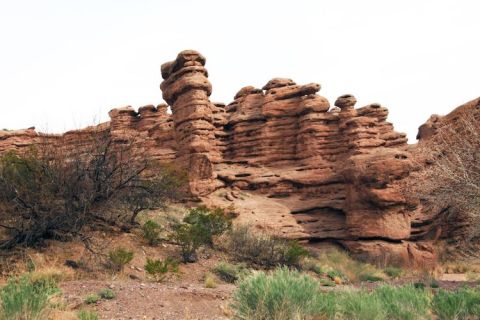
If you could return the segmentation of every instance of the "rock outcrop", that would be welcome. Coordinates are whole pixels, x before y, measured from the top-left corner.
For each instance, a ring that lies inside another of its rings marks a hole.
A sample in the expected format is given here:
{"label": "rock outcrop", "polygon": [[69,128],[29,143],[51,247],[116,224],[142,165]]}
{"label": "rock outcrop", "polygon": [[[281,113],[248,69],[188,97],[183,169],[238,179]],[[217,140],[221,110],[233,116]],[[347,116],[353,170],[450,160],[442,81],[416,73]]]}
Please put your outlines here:
{"label": "rock outcrop", "polygon": [[[248,86],[241,89],[230,104],[212,103],[209,99],[212,89],[205,66],[206,60],[200,53],[190,50],[179,53],[175,60],[161,65],[162,80],[161,89],[167,104],[143,106],[136,111],[130,107],[111,110],[109,122],[82,130],[71,131],[61,135],[41,135],[32,129],[17,131],[0,131],[0,154],[10,150],[20,150],[39,143],[43,139],[70,148],[80,148],[91,143],[99,133],[107,134],[114,143],[122,144],[134,141],[136,152],[134,156],[164,162],[174,162],[189,170],[191,196],[208,205],[227,206],[233,204],[239,215],[237,220],[285,237],[308,241],[313,246],[328,243],[338,244],[359,257],[384,263],[392,262],[402,264],[426,266],[435,262],[435,253],[429,233],[422,229],[435,218],[420,210],[404,194],[401,182],[408,178],[413,167],[412,154],[416,147],[407,145],[406,135],[395,131],[392,124],[387,122],[388,110],[376,103],[355,109],[356,99],[351,95],[339,96],[332,107],[327,99],[319,95],[320,85],[315,83],[300,85],[288,78],[273,78],[262,89]],[[433,136],[437,128],[455,121],[455,111],[447,117],[433,116],[419,131],[420,141]],[[469,108],[477,108],[480,102],[477,98]]]}
{"label": "rock outcrop", "polygon": [[161,85],[164,100],[171,106],[174,126],[174,134],[178,152],[176,157],[181,166],[190,171],[190,190],[195,195],[203,195],[212,192],[215,187],[214,175],[212,163],[221,161],[221,156],[215,142],[215,128],[213,122],[214,105],[210,102],[209,97],[213,89],[208,79],[208,73],[204,66],[206,59],[196,51],[187,50],[180,52],[175,60],[162,65],[161,72],[164,80]]}

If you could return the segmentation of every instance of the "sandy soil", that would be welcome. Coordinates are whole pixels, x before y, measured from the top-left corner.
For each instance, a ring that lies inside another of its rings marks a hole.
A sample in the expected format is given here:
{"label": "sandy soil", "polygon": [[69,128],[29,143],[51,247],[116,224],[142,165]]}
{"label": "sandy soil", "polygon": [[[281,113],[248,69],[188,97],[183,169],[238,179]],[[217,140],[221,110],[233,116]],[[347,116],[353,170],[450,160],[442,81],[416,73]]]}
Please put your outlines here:
{"label": "sandy soil", "polygon": [[154,319],[158,320],[169,319],[230,319],[229,300],[235,286],[228,284],[220,284],[215,288],[204,288],[203,284],[193,283],[177,283],[173,284],[165,283],[146,283],[134,281],[109,282],[105,281],[86,280],[65,282],[61,285],[62,291],[68,304],[79,309],[84,307],[82,305],[85,295],[98,292],[101,288],[110,288],[117,294],[113,300],[101,300],[97,303],[86,307],[97,311],[101,319],[113,319],[117,320],[128,319]]}

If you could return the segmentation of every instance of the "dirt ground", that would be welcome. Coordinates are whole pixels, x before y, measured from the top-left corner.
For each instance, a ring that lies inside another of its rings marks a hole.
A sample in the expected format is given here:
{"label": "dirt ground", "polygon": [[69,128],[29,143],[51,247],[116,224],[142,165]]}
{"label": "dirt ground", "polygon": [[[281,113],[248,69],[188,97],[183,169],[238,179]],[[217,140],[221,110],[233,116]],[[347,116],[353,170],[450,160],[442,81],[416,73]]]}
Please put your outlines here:
{"label": "dirt ground", "polygon": [[103,288],[110,288],[117,294],[113,300],[101,300],[88,308],[97,311],[101,319],[113,319],[117,320],[132,319],[166,320],[171,319],[229,319],[231,314],[229,307],[229,300],[235,286],[228,284],[220,284],[215,288],[205,288],[201,283],[177,283],[173,284],[159,283],[146,283],[135,281],[101,281],[89,280],[87,281],[71,281],[63,283],[61,287],[65,300],[71,305],[82,304],[84,297],[89,294],[97,292]]}
{"label": "dirt ground", "polygon": [[[231,319],[233,313],[231,308],[232,298],[235,286],[217,279],[215,288],[206,288],[204,280],[206,275],[211,274],[214,267],[220,262],[229,261],[229,256],[226,252],[210,249],[199,250],[197,263],[180,264],[178,274],[173,274],[162,282],[155,282],[147,274],[144,267],[147,258],[153,259],[180,258],[179,247],[166,242],[155,246],[147,245],[138,229],[129,233],[108,230],[91,232],[92,248],[100,253],[94,254],[87,250],[82,242],[66,242],[50,241],[40,248],[28,249],[10,257],[0,257],[0,286],[10,276],[25,273],[30,262],[34,263],[37,273],[60,272],[62,274],[60,286],[65,304],[65,310],[73,316],[68,319],[64,313],[54,318],[63,320],[76,319],[75,315],[80,309],[95,310],[101,319],[111,319],[120,320],[125,319],[152,320],[171,319],[200,320]],[[111,249],[120,247],[125,248],[134,252],[134,258],[120,274],[112,272],[105,264],[105,258]],[[438,279],[437,284],[440,288],[452,290],[464,285],[474,286],[479,285],[479,281],[467,281],[466,268],[452,271]],[[102,299],[93,304],[85,305],[85,296],[93,294],[104,288],[110,288],[117,296],[111,300]],[[355,290],[361,288],[372,289],[385,282],[363,282],[332,287],[321,287],[325,290]],[[396,285],[420,281],[419,277],[411,276],[393,280],[385,281]],[[77,269],[66,265],[67,260],[79,262]]]}

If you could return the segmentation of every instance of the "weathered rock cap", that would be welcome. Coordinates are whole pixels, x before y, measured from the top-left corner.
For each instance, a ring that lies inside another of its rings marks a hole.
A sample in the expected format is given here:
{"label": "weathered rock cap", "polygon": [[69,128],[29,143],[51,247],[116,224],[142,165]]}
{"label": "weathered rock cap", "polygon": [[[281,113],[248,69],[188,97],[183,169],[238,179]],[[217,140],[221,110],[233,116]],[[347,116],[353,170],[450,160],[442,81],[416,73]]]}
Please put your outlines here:
{"label": "weathered rock cap", "polygon": [[337,108],[338,107],[343,110],[344,109],[353,109],[357,101],[355,97],[353,95],[349,94],[344,94],[346,95],[339,96],[335,102],[334,104]]}
{"label": "weathered rock cap", "polygon": [[260,89],[256,88],[252,86],[246,86],[239,90],[235,96],[234,97],[235,100],[248,95],[253,94],[262,93],[264,92]]}
{"label": "weathered rock cap", "polygon": [[132,116],[136,116],[137,114],[137,113],[131,106],[127,106],[125,107],[117,108],[110,110],[108,114],[112,118],[116,117],[120,115],[126,114]]}
{"label": "weathered rock cap", "polygon": [[161,72],[163,79],[166,79],[173,73],[184,67],[191,66],[204,66],[206,62],[206,58],[198,52],[194,50],[184,50],[178,54],[176,59],[173,61],[167,62],[161,65]]}
{"label": "weathered rock cap", "polygon": [[140,114],[144,114],[148,113],[157,112],[157,110],[155,106],[153,105],[146,105],[144,106],[143,106],[138,109],[138,113]]}
{"label": "weathered rock cap", "polygon": [[278,88],[287,86],[296,85],[296,84],[292,79],[284,78],[273,78],[261,89],[265,90],[269,90],[274,88]]}

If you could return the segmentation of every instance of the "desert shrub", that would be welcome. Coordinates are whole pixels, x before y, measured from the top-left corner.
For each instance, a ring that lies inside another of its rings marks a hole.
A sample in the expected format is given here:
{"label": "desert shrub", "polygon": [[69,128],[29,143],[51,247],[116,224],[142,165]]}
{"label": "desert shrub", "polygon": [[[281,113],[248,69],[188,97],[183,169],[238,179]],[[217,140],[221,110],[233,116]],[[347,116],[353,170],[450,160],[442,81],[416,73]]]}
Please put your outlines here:
{"label": "desert shrub", "polygon": [[11,320],[18,320],[22,319],[29,320],[43,319],[48,311],[48,303],[50,298],[59,292],[57,287],[46,286],[42,283],[32,283],[28,277],[24,276],[17,279],[12,278],[8,282],[0,291],[1,306],[0,307],[0,319]]}
{"label": "desert shrub", "polygon": [[90,294],[89,294],[84,298],[84,302],[87,304],[94,304],[101,300],[101,298],[98,294],[94,293]]}
{"label": "desert shrub", "polygon": [[[126,221],[134,222],[136,216],[141,210],[160,207],[169,199],[175,199],[182,195],[184,176],[180,170],[173,170],[133,157],[134,150],[133,143],[115,144],[110,138],[108,132],[94,132],[91,136],[92,141],[86,147],[68,149],[55,147],[47,138],[35,148],[18,155],[14,152],[7,152],[0,157],[0,226],[5,232],[5,239],[0,240],[0,248],[11,248],[17,245],[33,245],[47,238],[67,240],[80,234],[85,225],[96,226],[98,222],[119,223]],[[122,206],[127,208],[120,214],[117,209]]]}
{"label": "desert shrub", "polygon": [[181,246],[182,254],[182,258],[184,262],[193,262],[197,260],[196,251],[203,245],[213,245],[213,238],[222,234],[231,227],[231,217],[225,214],[223,210],[219,209],[212,210],[202,207],[201,208],[191,209],[185,218],[183,223],[175,225],[171,237],[177,244]]}
{"label": "desert shrub", "polygon": [[213,237],[218,236],[222,234],[226,231],[231,228],[232,221],[232,217],[226,214],[224,210],[220,208],[209,209],[205,207],[197,207],[199,208],[190,209],[187,216],[184,218],[184,222],[188,224],[196,226],[200,230],[199,234],[201,235],[203,243],[210,245],[213,245]]}
{"label": "desert shrub", "polygon": [[269,274],[261,272],[248,277],[238,282],[238,287],[233,296],[233,307],[236,312],[237,317],[244,319],[304,319],[310,316],[332,316],[334,313],[334,297],[330,294],[320,294],[319,289],[318,282],[309,276],[303,275],[296,271],[285,268],[280,268]]}
{"label": "desert shrub", "polygon": [[268,268],[285,265],[288,266],[299,266],[300,261],[308,255],[308,251],[301,247],[298,242],[280,238],[266,234],[254,232],[249,226],[239,226],[232,229],[228,234],[225,240],[225,248],[236,260],[246,262],[252,265],[256,265]]}
{"label": "desert shrub", "polygon": [[144,237],[147,241],[149,245],[154,245],[159,243],[160,241],[160,232],[162,231],[162,227],[157,223],[151,220],[147,220],[144,224],[142,228]]}
{"label": "desert shrub", "polygon": [[121,271],[124,269],[124,266],[133,260],[134,254],[133,252],[123,248],[117,248],[109,252],[109,258],[111,265],[112,266],[114,270]]}
{"label": "desert shrub", "polygon": [[203,231],[195,225],[187,224],[180,224],[175,226],[171,237],[175,243],[181,246],[181,255],[184,262],[195,262],[197,259],[196,253],[198,249],[201,246],[205,244]]}
{"label": "desert shrub", "polygon": [[249,272],[243,265],[235,265],[223,262],[218,264],[213,268],[213,272],[221,279],[226,282],[230,283],[234,283],[242,277],[246,276]]}
{"label": "desert shrub", "polygon": [[79,320],[98,320],[99,318],[98,314],[94,311],[88,310],[81,310],[77,313],[77,318],[78,316]]}
{"label": "desert shrub", "polygon": [[387,285],[383,285],[375,289],[374,294],[380,301],[382,308],[384,311],[387,319],[398,320],[406,320],[427,319],[429,318],[430,298],[429,293],[425,290],[417,289],[412,285],[408,285],[399,287],[395,287]]}
{"label": "desert shrub", "polygon": [[391,278],[395,278],[393,279],[400,277],[403,273],[403,269],[399,268],[400,267],[389,266],[384,269],[384,273],[390,277]]}
{"label": "desert shrub", "polygon": [[47,288],[52,288],[52,290],[56,290],[60,282],[64,281],[64,280],[73,278],[75,272],[71,269],[63,266],[48,265],[46,266],[40,266],[33,269],[36,269],[25,274],[28,278],[31,283],[36,286],[41,286]]}
{"label": "desert shrub", "polygon": [[217,283],[215,278],[214,275],[210,274],[211,273],[206,273],[204,276],[204,284],[205,288],[215,288],[217,287]]}
{"label": "desert shrub", "polygon": [[99,296],[103,299],[110,300],[115,298],[116,296],[116,295],[113,290],[112,290],[108,288],[102,288],[98,293]]}
{"label": "desert shrub", "polygon": [[299,262],[305,257],[309,256],[309,251],[303,247],[295,240],[288,242],[287,247],[285,251],[285,265],[296,266],[298,266]]}
{"label": "desert shrub", "polygon": [[164,260],[153,260],[148,258],[145,265],[145,269],[147,273],[151,276],[157,281],[163,281],[166,277],[168,272],[177,273],[178,271],[178,262],[174,259],[169,257]]}
{"label": "desert shrub", "polygon": [[440,289],[435,295],[433,299],[432,306],[434,312],[440,320],[461,319],[476,319],[480,318],[480,289],[462,288],[455,291],[448,291]]}

